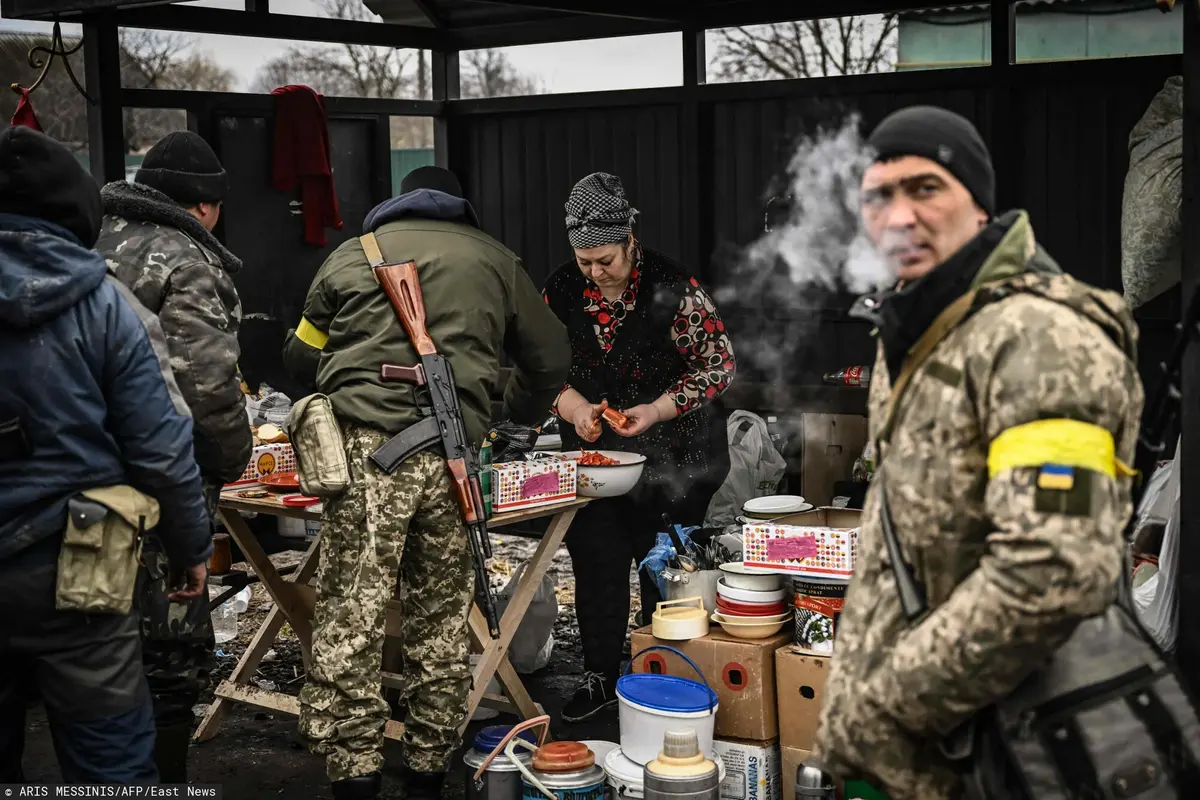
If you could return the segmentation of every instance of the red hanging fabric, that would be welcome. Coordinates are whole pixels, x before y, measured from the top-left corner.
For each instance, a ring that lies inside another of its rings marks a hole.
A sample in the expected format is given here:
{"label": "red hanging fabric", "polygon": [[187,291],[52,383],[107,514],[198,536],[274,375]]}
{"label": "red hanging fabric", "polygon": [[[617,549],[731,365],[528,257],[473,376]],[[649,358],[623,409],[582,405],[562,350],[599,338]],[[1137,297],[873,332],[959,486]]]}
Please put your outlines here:
{"label": "red hanging fabric", "polygon": [[286,85],[271,92],[276,97],[272,185],[278,191],[294,191],[299,187],[305,226],[305,242],[323,248],[327,241],[324,228],[329,227],[339,230],[344,226],[339,212],[330,162],[330,146],[325,108],[322,96],[309,87],[301,85]]}
{"label": "red hanging fabric", "polygon": [[34,111],[29,95],[30,93],[28,89],[20,88],[15,89],[20,95],[20,99],[17,106],[11,121],[11,125],[28,127],[39,132],[44,132]]}

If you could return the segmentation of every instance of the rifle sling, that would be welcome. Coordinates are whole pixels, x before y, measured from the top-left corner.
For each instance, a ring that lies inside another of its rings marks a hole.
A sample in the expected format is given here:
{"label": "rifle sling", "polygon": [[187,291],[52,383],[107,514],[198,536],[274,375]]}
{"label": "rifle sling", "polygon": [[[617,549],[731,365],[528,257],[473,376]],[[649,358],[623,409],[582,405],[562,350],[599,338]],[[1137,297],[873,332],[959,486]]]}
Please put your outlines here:
{"label": "rifle sling", "polygon": [[358,238],[367,258],[369,264],[372,269],[388,264],[383,256],[376,237],[374,233],[368,233]]}

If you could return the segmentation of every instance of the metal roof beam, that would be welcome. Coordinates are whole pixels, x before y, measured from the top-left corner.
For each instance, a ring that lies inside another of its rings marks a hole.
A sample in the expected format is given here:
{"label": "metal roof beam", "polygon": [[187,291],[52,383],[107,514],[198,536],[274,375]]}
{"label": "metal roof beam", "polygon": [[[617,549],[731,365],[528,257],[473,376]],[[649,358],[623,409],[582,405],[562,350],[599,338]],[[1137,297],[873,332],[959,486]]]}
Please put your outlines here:
{"label": "metal roof beam", "polygon": [[253,13],[196,7],[168,5],[136,9],[124,9],[113,15],[119,26],[207,34],[234,35],[262,38],[436,50],[445,49],[449,44],[443,32],[435,29],[378,22],[365,22],[269,13]]}
{"label": "metal roof beam", "polygon": [[[682,24],[685,9],[676,3],[648,3],[637,0],[573,0],[573,2],[555,2],[551,0],[472,0],[479,4],[523,8],[581,15]],[[675,13],[655,13],[653,9],[664,5],[672,7],[667,11]]]}

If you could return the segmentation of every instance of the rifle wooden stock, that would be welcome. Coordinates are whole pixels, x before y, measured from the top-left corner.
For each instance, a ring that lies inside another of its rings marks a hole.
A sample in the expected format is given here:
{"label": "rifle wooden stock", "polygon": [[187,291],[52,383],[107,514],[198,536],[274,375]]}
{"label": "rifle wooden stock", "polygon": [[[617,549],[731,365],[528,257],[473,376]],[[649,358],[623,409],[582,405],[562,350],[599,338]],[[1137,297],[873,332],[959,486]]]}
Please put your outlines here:
{"label": "rifle wooden stock", "polygon": [[418,353],[423,356],[436,354],[436,348],[426,329],[426,314],[415,261],[398,263],[374,267],[374,272],[379,283],[384,289]]}

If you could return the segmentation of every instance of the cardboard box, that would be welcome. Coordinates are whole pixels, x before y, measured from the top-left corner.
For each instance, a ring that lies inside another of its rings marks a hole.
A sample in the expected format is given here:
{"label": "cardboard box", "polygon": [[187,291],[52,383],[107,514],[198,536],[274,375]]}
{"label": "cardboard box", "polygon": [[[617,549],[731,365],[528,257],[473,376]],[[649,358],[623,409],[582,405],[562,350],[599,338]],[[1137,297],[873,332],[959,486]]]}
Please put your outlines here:
{"label": "cardboard box", "polygon": [[782,800],[795,800],[795,783],[797,768],[806,761],[811,754],[809,750],[781,746],[781,792]]}
{"label": "cardboard box", "polygon": [[291,443],[261,445],[253,448],[250,460],[241,477],[226,486],[240,486],[258,483],[264,477],[279,472],[292,472],[296,471],[296,465],[293,448]]}
{"label": "cardboard box", "polygon": [[496,514],[527,509],[575,500],[577,484],[577,462],[572,459],[540,458],[532,460],[505,462],[492,465],[493,509]]}
{"label": "cardboard box", "polygon": [[694,670],[675,654],[659,650],[642,653],[648,646],[667,646],[678,650],[694,661],[718,696],[719,706],[715,723],[715,736],[720,737],[756,741],[772,740],[778,736],[775,651],[789,643],[792,637],[789,627],[769,639],[747,640],[731,637],[714,624],[708,636],[683,642],[654,639],[650,626],[634,631],[631,636],[634,672],[666,674],[698,680]]}
{"label": "cardboard box", "polygon": [[714,749],[724,763],[726,776],[720,787],[720,800],[782,800],[780,790],[780,749],[777,741],[762,742],[719,739],[714,741]]}
{"label": "cardboard box", "polygon": [[859,415],[824,414],[806,412],[800,415],[800,492],[809,502],[819,506],[831,504],[834,494],[834,483],[851,479],[855,460],[861,455],[868,438],[867,417]]}
{"label": "cardboard box", "polygon": [[861,511],[824,507],[771,522],[743,524],[743,551],[745,568],[750,572],[786,574],[812,577],[849,579],[852,575],[857,553]]}
{"label": "cardboard box", "polygon": [[803,750],[811,750],[819,723],[819,717],[825,683],[831,662],[831,658],[793,653],[790,646],[779,649],[775,654],[780,740],[781,746]]}

